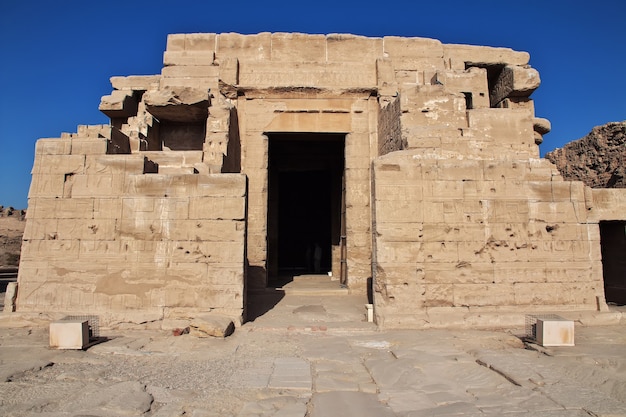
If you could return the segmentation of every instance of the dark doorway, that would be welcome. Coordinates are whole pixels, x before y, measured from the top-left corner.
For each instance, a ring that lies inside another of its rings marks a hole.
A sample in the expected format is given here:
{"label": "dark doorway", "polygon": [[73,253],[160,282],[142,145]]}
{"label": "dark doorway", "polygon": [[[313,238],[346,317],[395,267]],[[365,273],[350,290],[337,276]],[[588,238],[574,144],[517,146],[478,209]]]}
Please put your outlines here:
{"label": "dark doorway", "polygon": [[620,305],[626,305],[626,221],[604,221],[599,223],[600,231],[602,260],[604,281],[605,297],[607,302]]}
{"label": "dark doorway", "polygon": [[308,133],[286,134],[269,134],[268,247],[268,281],[270,285],[278,281],[278,277],[301,274],[325,274],[333,269],[333,254],[339,253],[336,249],[340,243],[342,191],[342,178],[344,167],[344,149],[345,135]]}
{"label": "dark doorway", "polygon": [[[279,190],[285,190],[279,195],[278,214],[278,270],[304,270],[308,273],[314,272],[318,273],[330,271],[331,263],[330,249],[331,241],[330,216],[331,212],[331,178],[329,171],[295,171],[295,172],[279,172]],[[319,245],[320,263],[318,268],[314,268],[314,259],[315,245]]]}

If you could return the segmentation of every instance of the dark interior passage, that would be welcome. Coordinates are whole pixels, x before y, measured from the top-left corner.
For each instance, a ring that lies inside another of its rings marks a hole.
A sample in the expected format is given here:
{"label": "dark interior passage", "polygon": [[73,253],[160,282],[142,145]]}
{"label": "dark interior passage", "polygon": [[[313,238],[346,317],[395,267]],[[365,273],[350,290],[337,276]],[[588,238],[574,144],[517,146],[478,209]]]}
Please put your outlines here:
{"label": "dark interior passage", "polygon": [[[327,272],[331,266],[330,248],[331,244],[331,177],[329,171],[279,172],[279,190],[281,190],[278,207],[278,264],[279,270],[304,270],[308,272]],[[316,252],[319,257],[319,266],[314,264]]]}
{"label": "dark interior passage", "polygon": [[601,250],[602,256],[605,296],[607,302],[622,305],[626,305],[626,221],[605,221],[600,223]]}
{"label": "dark interior passage", "polygon": [[333,246],[339,245],[341,228],[342,180],[344,165],[344,134],[310,134],[298,133],[296,134],[271,134],[269,144],[268,258],[269,281],[281,275],[309,273],[326,273],[332,270],[333,260]]}

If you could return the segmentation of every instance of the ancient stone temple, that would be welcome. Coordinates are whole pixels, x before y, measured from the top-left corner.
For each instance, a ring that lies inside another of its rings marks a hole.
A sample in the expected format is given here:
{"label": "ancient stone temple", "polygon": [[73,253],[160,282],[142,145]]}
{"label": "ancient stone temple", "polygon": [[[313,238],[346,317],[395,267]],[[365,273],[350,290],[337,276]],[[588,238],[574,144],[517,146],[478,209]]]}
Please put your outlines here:
{"label": "ancient stone temple", "polygon": [[539,157],[538,145],[550,128],[548,120],[536,118],[530,94],[540,85],[539,73],[529,66],[529,53],[500,48],[445,44],[433,39],[263,33],[255,35],[225,34],[175,34],[168,37],[161,75],[112,77],[113,93],[102,98],[100,109],[112,120],[109,126],[80,126],[77,133],[37,141],[15,307],[17,311],[97,314],[107,320],[157,320],[213,312],[244,321],[249,292],[269,286],[280,274],[311,270],[328,274],[355,293],[370,293],[379,327],[421,327],[460,323],[489,326],[494,317],[519,323],[528,312],[607,310],[601,251],[600,222],[624,228],[626,196],[624,190],[595,190],[574,181],[564,181],[552,163]]}

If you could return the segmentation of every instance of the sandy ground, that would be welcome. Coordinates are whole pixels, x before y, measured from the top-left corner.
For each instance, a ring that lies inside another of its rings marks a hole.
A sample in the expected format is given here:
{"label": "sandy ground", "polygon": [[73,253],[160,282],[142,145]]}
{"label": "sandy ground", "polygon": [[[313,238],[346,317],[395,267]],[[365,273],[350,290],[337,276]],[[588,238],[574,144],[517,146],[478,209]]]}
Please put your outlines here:
{"label": "sandy ground", "polygon": [[14,315],[0,315],[0,416],[53,417],[88,416],[197,417],[217,416],[258,417],[345,417],[490,416],[607,417],[626,416],[626,325],[576,326],[576,346],[547,348],[524,344],[518,336],[524,329],[489,331],[465,330],[380,330],[364,320],[364,298],[352,295],[264,295],[257,295],[261,308],[256,319],[240,327],[228,339],[196,338],[190,335],[174,336],[169,331],[100,329],[107,340],[82,351],[62,351],[49,349],[46,323]]}

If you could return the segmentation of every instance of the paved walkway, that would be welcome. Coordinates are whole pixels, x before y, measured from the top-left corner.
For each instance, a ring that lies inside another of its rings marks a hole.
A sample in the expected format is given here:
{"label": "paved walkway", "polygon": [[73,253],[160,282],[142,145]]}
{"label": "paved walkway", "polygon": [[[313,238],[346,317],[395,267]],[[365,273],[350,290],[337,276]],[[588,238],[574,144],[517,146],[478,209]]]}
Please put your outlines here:
{"label": "paved walkway", "polygon": [[225,339],[199,339],[186,335],[176,337],[163,331],[101,330],[110,339],[85,351],[60,351],[48,349],[46,327],[17,328],[18,320],[0,318],[0,416],[59,417],[90,416],[201,417],[225,416],[248,417],[343,417],[492,416],[603,417],[626,416],[626,325],[586,327],[576,326],[576,347],[528,349],[515,335],[523,331],[424,330],[420,331],[377,331],[373,324],[365,322],[365,298],[341,293],[316,294],[292,290],[285,295],[267,290],[255,294],[260,316]]}

